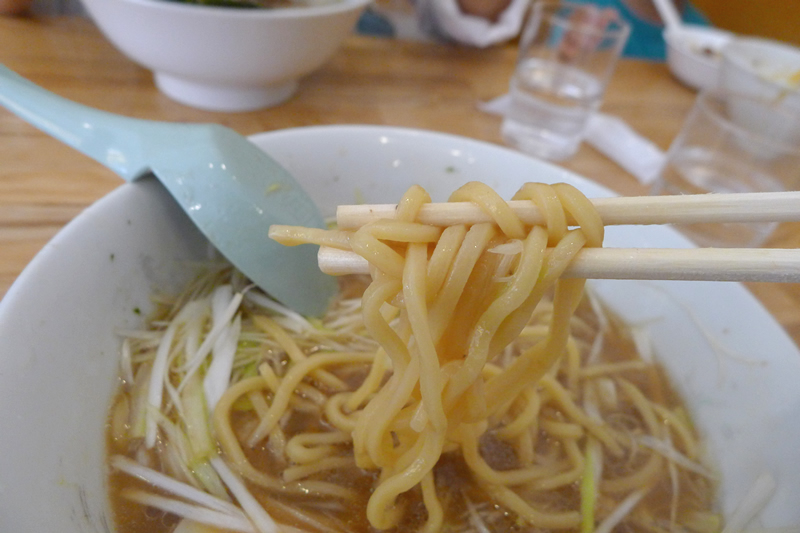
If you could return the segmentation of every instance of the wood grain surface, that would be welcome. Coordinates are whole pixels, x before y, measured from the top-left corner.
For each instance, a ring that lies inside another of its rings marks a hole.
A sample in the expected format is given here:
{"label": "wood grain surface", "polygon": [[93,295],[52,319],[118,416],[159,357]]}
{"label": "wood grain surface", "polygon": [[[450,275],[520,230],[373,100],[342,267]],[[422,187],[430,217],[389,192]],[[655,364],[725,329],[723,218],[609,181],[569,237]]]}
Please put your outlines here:
{"label": "wood grain surface", "polygon": [[[277,108],[237,114],[205,112],[176,103],[157,91],[149,72],[131,62],[110,45],[89,20],[78,18],[7,18],[0,18],[0,62],[39,85],[72,100],[120,114],[155,120],[222,123],[246,135],[275,129],[322,124],[380,124],[442,131],[500,144],[500,118],[478,111],[477,104],[506,92],[516,53],[514,44],[481,50],[451,45],[411,42],[352,36],[328,64],[302,81],[297,95]],[[0,108],[0,296],[4,295],[19,273],[50,238],[83,209],[123,183],[114,173],[36,130],[5,110]],[[665,150],[678,130],[696,95],[672,79],[665,65],[624,59],[615,71],[602,110],[617,115]],[[575,157],[561,165],[626,195],[646,193],[633,177],[585,143]],[[798,343],[800,339],[800,285],[759,283],[748,286]],[[775,247],[797,247],[800,242],[800,230],[796,224],[783,224],[767,245]]]}

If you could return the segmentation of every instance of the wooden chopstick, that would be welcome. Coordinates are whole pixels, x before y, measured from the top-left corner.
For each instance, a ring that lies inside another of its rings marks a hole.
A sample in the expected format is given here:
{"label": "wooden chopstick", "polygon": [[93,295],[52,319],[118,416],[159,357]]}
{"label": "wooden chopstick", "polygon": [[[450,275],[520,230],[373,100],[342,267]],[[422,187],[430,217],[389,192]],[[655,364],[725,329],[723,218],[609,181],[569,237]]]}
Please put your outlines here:
{"label": "wooden chopstick", "polygon": [[[595,248],[582,250],[564,273],[565,277],[595,279],[681,280],[751,282],[800,282],[800,249],[721,249],[711,248],[657,249]],[[800,191],[784,192],[595,198],[591,200],[605,225],[631,225],[754,222],[781,222],[800,221]],[[424,204],[415,221],[436,226],[490,222],[491,217],[469,201]],[[337,221],[339,229],[354,230],[373,220],[395,218],[396,204],[338,206]],[[355,253],[322,246],[319,251],[318,261],[321,271],[333,275],[369,273],[368,262]],[[543,224],[544,218],[531,201],[510,201],[509,205],[525,224]]]}
{"label": "wooden chopstick", "polygon": [[[638,249],[611,248],[582,249],[564,273],[564,277],[594,279],[663,280],[725,281],[740,282],[800,282],[800,249],[727,249],[705,248],[667,249],[644,248]],[[322,246],[317,254],[320,270],[330,275],[363,274],[369,273],[369,266],[366,260],[352,252]]]}
{"label": "wooden chopstick", "polygon": [[[716,194],[598,198],[591,200],[601,216],[604,225],[721,223],[732,222],[781,222],[800,221],[800,190],[787,192]],[[439,226],[458,224],[470,224],[491,221],[490,217],[477,206],[467,202],[428,203],[421,208],[416,220],[422,223]],[[373,220],[383,218],[393,218],[396,210],[396,204],[375,204],[371,205],[344,205],[337,208],[337,223],[339,228],[349,230],[356,229]],[[529,200],[507,202],[525,224],[542,224],[544,220],[539,211]]]}

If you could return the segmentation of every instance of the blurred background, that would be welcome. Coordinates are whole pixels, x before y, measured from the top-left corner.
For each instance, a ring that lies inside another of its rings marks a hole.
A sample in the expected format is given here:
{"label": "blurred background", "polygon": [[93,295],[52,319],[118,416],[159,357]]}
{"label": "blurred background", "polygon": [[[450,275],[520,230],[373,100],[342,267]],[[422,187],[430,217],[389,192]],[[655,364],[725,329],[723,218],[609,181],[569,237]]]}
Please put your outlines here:
{"label": "blurred background", "polygon": [[[800,0],[693,0],[694,5],[706,15],[714,26],[740,34],[772,38],[800,46]],[[78,0],[33,0],[29,12],[41,15],[61,15],[78,14],[84,12]],[[27,3],[31,0],[0,0],[0,7],[5,3]]]}
{"label": "blurred background", "polygon": [[693,0],[694,5],[704,13],[715,26],[737,33],[771,38],[799,45],[800,41],[800,1],[796,0]]}

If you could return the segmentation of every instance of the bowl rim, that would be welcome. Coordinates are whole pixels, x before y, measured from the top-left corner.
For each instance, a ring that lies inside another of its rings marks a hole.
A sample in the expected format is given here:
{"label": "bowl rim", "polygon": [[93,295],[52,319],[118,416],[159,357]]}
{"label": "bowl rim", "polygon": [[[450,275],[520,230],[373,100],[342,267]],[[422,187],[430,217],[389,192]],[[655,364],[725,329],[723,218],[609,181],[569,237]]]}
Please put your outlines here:
{"label": "bowl rim", "polygon": [[311,18],[331,15],[348,12],[365,8],[373,0],[335,0],[322,5],[314,5],[283,7],[271,9],[244,9],[221,6],[204,5],[166,0],[80,0],[86,4],[91,4],[115,2],[119,4],[125,4],[146,9],[153,9],[174,14],[190,13],[195,15],[237,20],[253,19],[258,20]]}
{"label": "bowl rim", "polygon": [[800,60],[800,47],[786,42],[764,37],[748,36],[738,36],[733,39],[725,46],[724,50],[729,53],[743,47],[748,50],[780,50],[795,56]]}
{"label": "bowl rim", "polygon": [[[800,47],[785,42],[767,38],[746,36],[734,38],[724,46],[721,52],[722,59],[743,72],[756,76],[763,81],[772,85],[784,87],[786,84],[760,77],[751,59],[754,55],[762,59],[769,59],[769,51],[775,51],[785,57],[792,56],[792,60],[797,62],[797,68],[800,69]],[[783,61],[776,61],[777,65]]]}

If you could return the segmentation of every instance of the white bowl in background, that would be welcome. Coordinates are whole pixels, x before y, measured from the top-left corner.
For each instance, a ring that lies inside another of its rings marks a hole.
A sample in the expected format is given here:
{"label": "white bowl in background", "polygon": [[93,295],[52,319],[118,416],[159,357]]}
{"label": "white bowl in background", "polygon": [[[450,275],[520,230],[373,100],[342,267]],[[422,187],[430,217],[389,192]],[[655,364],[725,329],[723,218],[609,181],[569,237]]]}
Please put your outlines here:
{"label": "white bowl in background", "polygon": [[[149,298],[154,290],[176,290],[189,276],[181,261],[207,256],[208,244],[156,180],[125,184],[80,215],[55,237],[27,267],[0,304],[0,531],[7,533],[39,532],[84,533],[112,530],[106,491],[105,442],[106,416],[117,384],[119,341],[115,331],[139,326],[151,308]],[[627,321],[648,329],[656,353],[688,405],[705,442],[712,466],[720,473],[719,508],[728,516],[761,473],[771,473],[777,480],[777,492],[759,518],[765,528],[800,524],[800,461],[796,461],[800,435],[800,389],[795,385],[800,371],[800,353],[785,332],[742,285],[731,283],[608,281],[591,283],[601,298]],[[251,138],[299,179],[327,215],[338,205],[361,199],[371,203],[396,201],[410,184],[421,183],[438,202],[466,181],[483,180],[508,199],[524,181],[571,182],[592,198],[613,195],[609,190],[565,170],[505,148],[460,137],[423,131],[375,126],[330,126],[276,131]],[[630,227],[609,227],[606,241],[609,246],[660,247],[690,247],[689,241],[669,227]]]}
{"label": "white bowl in background", "polygon": [[213,111],[245,111],[278,105],[293,95],[300,79],[314,71],[330,59],[353,29],[358,18],[371,0],[332,0],[323,4],[262,9],[203,6],[166,0],[81,0],[91,17],[108,40],[133,61],[153,71],[156,85],[168,96],[187,105]]}
{"label": "white bowl in background", "polygon": [[[751,37],[736,37],[722,49],[722,63],[719,82],[720,89],[726,93],[739,96],[728,99],[728,111],[731,119],[743,127],[772,139],[777,143],[800,150],[800,48],[774,40]],[[763,104],[754,104],[750,99],[766,102],[766,112]]]}
{"label": "white bowl in background", "polygon": [[778,99],[800,107],[800,48],[774,40],[752,37],[737,37],[729,42],[722,50],[722,65],[720,79],[720,85],[723,89],[766,99]]}
{"label": "white bowl in background", "polygon": [[663,34],[667,47],[667,62],[671,72],[679,81],[696,90],[701,90],[717,86],[721,65],[721,50],[734,36],[729,32],[715,28],[693,25],[683,25],[678,28],[667,28]]}
{"label": "white bowl in background", "polygon": [[[800,111],[800,49],[787,43],[754,37],[740,37],[733,40],[722,49],[722,68],[720,74],[720,87],[726,91],[749,96],[772,102],[777,113],[787,109],[796,114]],[[800,138],[794,140],[800,147]]]}

